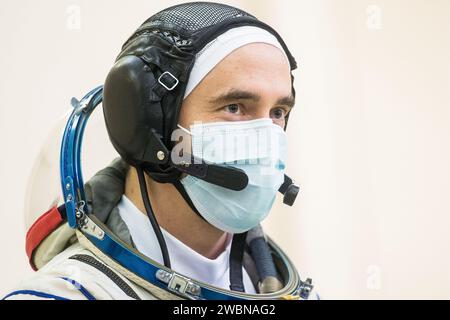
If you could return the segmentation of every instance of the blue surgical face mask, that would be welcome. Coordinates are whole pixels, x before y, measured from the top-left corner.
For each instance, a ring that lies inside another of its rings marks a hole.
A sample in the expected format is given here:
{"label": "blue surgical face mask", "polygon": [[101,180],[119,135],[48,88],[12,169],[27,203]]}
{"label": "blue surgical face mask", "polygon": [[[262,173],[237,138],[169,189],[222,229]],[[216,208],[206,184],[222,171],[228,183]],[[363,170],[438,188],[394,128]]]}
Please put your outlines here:
{"label": "blue surgical face mask", "polygon": [[284,172],[287,149],[287,142],[286,135],[282,128],[273,124],[271,119],[263,119],[246,121],[203,123],[196,123],[190,127],[193,155],[206,161],[218,164],[224,164],[241,169],[247,174],[249,182],[245,189],[238,191],[230,190],[204,181],[189,175],[183,178],[181,182],[194,205],[199,212],[209,223],[222,230],[231,233],[241,233],[249,230],[258,225],[268,214],[273,204],[277,192],[284,180]]}

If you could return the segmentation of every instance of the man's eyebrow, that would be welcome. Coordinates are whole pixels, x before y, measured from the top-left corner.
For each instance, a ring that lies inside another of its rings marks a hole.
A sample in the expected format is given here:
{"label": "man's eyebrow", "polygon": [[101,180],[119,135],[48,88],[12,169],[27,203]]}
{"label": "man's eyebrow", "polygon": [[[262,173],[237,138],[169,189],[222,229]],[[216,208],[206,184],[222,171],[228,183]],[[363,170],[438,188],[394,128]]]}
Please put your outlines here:
{"label": "man's eyebrow", "polygon": [[259,95],[252,92],[240,90],[241,89],[232,89],[227,92],[220,95],[209,100],[211,103],[216,104],[226,103],[235,100],[251,100],[255,102],[257,102],[261,99]]}
{"label": "man's eyebrow", "polygon": [[[236,89],[232,89],[227,92],[216,97],[210,98],[209,102],[213,104],[225,104],[232,101],[237,100],[250,100],[254,102],[258,102],[261,98],[260,95],[253,92]],[[295,103],[295,99],[292,94],[288,96],[281,97],[276,101],[276,105],[284,105],[289,107],[293,107]]]}
{"label": "man's eyebrow", "polygon": [[276,105],[282,105],[290,107],[294,107],[295,103],[295,99],[293,95],[291,93],[291,95],[284,97],[278,99],[276,103]]}

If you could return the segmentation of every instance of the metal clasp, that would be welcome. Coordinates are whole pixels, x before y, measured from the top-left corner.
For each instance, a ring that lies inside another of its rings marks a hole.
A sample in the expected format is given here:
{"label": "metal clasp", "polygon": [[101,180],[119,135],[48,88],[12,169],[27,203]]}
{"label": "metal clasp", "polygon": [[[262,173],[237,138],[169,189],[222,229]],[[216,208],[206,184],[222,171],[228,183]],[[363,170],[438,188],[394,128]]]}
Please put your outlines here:
{"label": "metal clasp", "polygon": [[[162,73],[158,79],[158,82],[165,88],[169,91],[173,90],[177,85],[178,85],[179,81],[173,74],[168,71],[166,71]],[[165,75],[169,76],[176,82],[171,86],[169,88],[169,86],[164,83],[163,83],[162,79]]]}
{"label": "metal clasp", "polygon": [[104,237],[104,231],[99,227],[90,219],[86,217],[86,218],[85,222],[81,228],[84,232],[92,236],[98,238],[96,239],[102,240]]}
{"label": "metal clasp", "polygon": [[307,300],[314,286],[312,284],[312,280],[311,278],[307,278],[306,281],[302,282],[301,283],[299,289],[299,296],[304,299]]}
{"label": "metal clasp", "polygon": [[77,208],[76,215],[79,220],[79,225],[82,231],[89,235],[90,235],[100,240],[104,239],[105,233],[105,232],[86,215],[83,208],[85,204],[82,200]]}
{"label": "metal clasp", "polygon": [[168,284],[168,289],[183,295],[189,294],[199,296],[201,292],[200,286],[192,282],[191,279],[187,278],[176,273],[171,273],[161,269],[159,269],[156,274],[156,278],[164,283]]}

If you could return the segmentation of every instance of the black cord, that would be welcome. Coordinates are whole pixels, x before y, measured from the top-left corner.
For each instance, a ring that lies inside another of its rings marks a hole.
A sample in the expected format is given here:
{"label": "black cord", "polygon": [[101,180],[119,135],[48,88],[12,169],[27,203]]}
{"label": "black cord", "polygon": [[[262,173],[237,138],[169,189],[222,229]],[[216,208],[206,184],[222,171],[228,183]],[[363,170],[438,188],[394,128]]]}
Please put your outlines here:
{"label": "black cord", "polygon": [[246,242],[247,232],[242,233],[233,235],[229,260],[229,264],[230,274],[229,272],[230,280],[230,290],[235,291],[241,292],[245,292],[245,289],[243,281],[243,259],[245,247]]}
{"label": "black cord", "polygon": [[164,262],[164,264],[167,268],[171,268],[170,259],[166,243],[160,228],[153,211],[151,205],[148,195],[147,187],[145,177],[142,168],[138,167],[137,166],[137,170],[140,187],[142,197],[148,218],[149,218],[152,226],[155,233],[160,246]]}

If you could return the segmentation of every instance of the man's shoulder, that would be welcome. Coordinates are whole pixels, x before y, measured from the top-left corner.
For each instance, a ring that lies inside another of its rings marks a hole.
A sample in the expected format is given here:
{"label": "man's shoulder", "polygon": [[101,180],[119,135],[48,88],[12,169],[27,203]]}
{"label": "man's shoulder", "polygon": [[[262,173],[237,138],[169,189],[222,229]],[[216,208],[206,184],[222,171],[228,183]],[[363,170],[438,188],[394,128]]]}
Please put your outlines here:
{"label": "man's shoulder", "polygon": [[53,258],[43,267],[36,272],[30,277],[22,282],[15,290],[4,297],[4,299],[11,300],[24,300],[39,299],[62,300],[77,300],[112,299],[117,298],[117,291],[109,281],[107,277],[91,265],[82,261],[81,257],[89,257],[96,260],[95,256],[89,251],[84,248],[78,243],[69,247]]}

